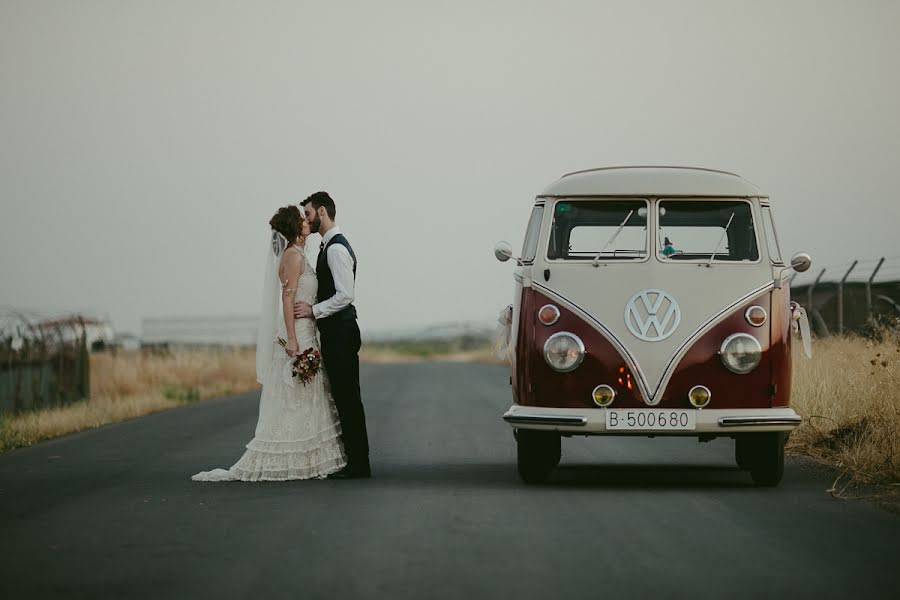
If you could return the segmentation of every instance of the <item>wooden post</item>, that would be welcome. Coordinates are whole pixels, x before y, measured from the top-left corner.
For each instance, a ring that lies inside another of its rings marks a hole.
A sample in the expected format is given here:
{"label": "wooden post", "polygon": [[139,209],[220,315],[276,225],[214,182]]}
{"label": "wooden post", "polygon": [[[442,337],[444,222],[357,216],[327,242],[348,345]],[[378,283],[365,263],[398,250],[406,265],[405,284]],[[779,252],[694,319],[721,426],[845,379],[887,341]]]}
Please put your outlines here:
{"label": "wooden post", "polygon": [[83,320],[80,319],[81,331],[82,333],[78,350],[76,367],[77,377],[76,383],[77,389],[77,399],[87,399],[90,395],[89,382],[89,353],[87,347],[87,340],[86,331]]}
{"label": "wooden post", "polygon": [[90,352],[87,346],[86,339],[86,334],[85,336],[85,341],[83,345],[82,353],[84,361],[83,382],[83,399],[89,399],[91,395],[90,376]]}

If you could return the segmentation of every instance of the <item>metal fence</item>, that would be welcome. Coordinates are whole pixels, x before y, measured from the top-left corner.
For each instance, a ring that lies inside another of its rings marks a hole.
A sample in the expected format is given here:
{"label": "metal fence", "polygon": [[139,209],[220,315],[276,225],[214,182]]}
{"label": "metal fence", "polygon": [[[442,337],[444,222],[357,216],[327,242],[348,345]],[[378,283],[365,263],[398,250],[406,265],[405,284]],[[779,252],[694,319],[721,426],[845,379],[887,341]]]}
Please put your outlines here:
{"label": "metal fence", "polygon": [[811,317],[811,326],[818,335],[842,334],[848,332],[865,333],[880,325],[897,327],[900,317],[900,256],[868,259],[854,259],[845,263],[812,268],[809,272],[796,275],[792,281],[792,298],[804,305]]}
{"label": "metal fence", "polygon": [[89,397],[90,389],[89,356],[85,321],[75,317],[49,322],[35,320],[24,314],[4,310],[0,317],[0,413],[17,413],[29,410],[63,405]]}

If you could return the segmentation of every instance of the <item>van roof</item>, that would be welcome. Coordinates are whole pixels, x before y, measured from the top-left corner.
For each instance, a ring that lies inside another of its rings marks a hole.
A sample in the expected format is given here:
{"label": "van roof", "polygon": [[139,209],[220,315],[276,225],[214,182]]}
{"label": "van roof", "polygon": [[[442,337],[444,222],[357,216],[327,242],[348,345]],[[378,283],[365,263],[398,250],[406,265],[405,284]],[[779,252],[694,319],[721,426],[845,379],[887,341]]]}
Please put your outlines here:
{"label": "van roof", "polygon": [[566,174],[543,190],[538,197],[607,196],[678,196],[701,197],[747,197],[764,196],[756,186],[734,173],[704,168],[669,166],[623,166],[599,168],[579,171]]}

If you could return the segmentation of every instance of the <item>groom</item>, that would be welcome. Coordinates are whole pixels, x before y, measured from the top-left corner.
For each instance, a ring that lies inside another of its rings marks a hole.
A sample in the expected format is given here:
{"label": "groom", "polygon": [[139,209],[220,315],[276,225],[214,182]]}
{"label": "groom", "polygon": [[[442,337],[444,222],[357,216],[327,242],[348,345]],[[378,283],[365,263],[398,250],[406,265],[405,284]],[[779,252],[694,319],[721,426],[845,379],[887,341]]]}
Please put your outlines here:
{"label": "groom", "polygon": [[364,408],[361,401],[358,354],[361,343],[356,310],[353,304],[357,260],[352,248],[335,223],[336,210],[334,200],[325,192],[321,190],[301,202],[312,232],[322,234],[322,239],[317,264],[318,292],[316,305],[300,301],[295,304],[295,318],[311,318],[316,320],[321,336],[321,348],[324,365],[331,383],[332,392],[341,423],[342,437],[347,458],[347,466],[328,478],[370,478],[369,452]]}

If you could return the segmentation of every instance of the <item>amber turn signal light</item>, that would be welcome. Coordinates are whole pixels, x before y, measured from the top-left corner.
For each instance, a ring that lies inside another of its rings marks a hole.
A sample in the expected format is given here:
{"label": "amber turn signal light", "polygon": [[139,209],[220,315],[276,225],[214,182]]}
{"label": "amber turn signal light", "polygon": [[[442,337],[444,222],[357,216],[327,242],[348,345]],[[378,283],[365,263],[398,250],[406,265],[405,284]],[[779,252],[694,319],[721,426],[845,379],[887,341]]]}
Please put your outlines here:
{"label": "amber turn signal light", "polygon": [[745,310],[745,318],[749,324],[755,327],[762,327],[767,321],[767,312],[762,306],[754,305]]}
{"label": "amber turn signal light", "polygon": [[549,304],[539,308],[538,315],[539,320],[543,325],[548,326],[555,324],[558,320],[560,316],[560,311],[556,306]]}
{"label": "amber turn signal light", "polygon": [[711,393],[709,389],[701,385],[696,385],[689,392],[689,400],[692,405],[697,408],[702,408],[709,404],[711,397]]}
{"label": "amber turn signal light", "polygon": [[592,395],[593,400],[595,404],[601,407],[607,407],[612,403],[615,397],[615,391],[609,385],[601,384],[594,388]]}

